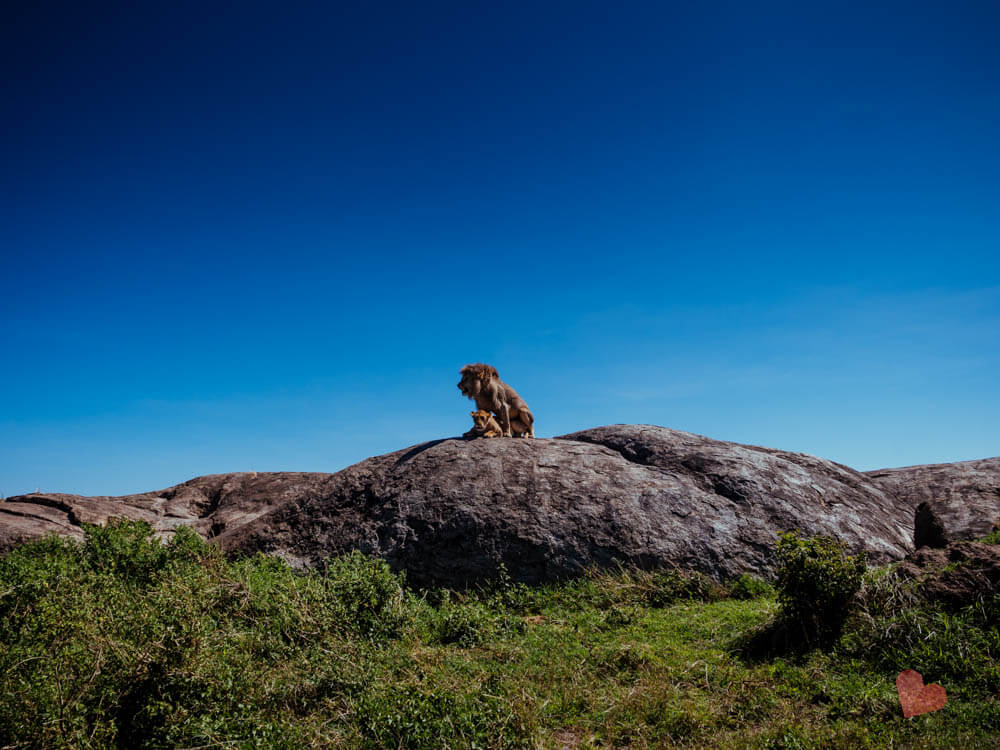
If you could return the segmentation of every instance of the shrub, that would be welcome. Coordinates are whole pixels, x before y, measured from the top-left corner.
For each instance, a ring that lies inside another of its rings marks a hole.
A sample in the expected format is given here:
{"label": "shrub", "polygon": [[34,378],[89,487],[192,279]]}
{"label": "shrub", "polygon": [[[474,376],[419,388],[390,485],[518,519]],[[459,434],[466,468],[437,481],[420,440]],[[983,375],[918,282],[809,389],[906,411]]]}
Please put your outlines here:
{"label": "shrub", "polygon": [[779,618],[789,630],[791,637],[799,636],[806,645],[830,645],[840,633],[852,600],[859,588],[866,569],[866,556],[850,556],[841,542],[828,537],[800,538],[796,531],[781,534],[777,547],[778,567],[777,585],[780,608]]}
{"label": "shrub", "polygon": [[132,521],[122,518],[114,518],[109,520],[106,526],[84,525],[85,543],[83,549],[83,560],[97,573],[118,578],[128,585],[147,585],[164,565],[169,556],[168,550],[153,534],[152,528],[146,521]]}
{"label": "shrub", "polygon": [[470,601],[462,604],[444,603],[437,614],[432,639],[441,644],[454,644],[464,647],[472,647],[500,637],[504,634],[518,629],[520,621],[507,615],[500,613],[477,601]]}
{"label": "shrub", "polygon": [[500,611],[521,612],[529,611],[534,604],[532,590],[522,582],[515,582],[510,575],[505,565],[501,563],[496,577],[484,592],[484,597],[488,605]]}
{"label": "shrub", "polygon": [[308,745],[298,713],[319,710],[328,694],[342,701],[365,689],[364,654],[382,648],[413,616],[399,579],[381,562],[356,554],[330,561],[326,572],[295,573],[283,560],[259,555],[232,562],[188,529],[180,528],[165,545],[155,538],[148,523],[116,521],[103,528],[87,527],[83,543],[51,538],[20,546],[0,560],[0,747],[162,747],[216,745],[232,736],[244,747],[300,747]]}
{"label": "shrub", "polygon": [[162,545],[145,522],[117,520],[104,527],[86,527],[84,543],[49,538],[23,545],[0,561],[0,591],[6,592],[0,614],[0,745],[63,747],[131,745],[156,735],[163,721],[153,718],[152,702],[158,700],[161,677],[181,662],[200,628],[201,613],[190,605],[203,602],[210,609],[211,601],[201,589],[202,579],[195,575],[182,586],[172,585],[163,572],[171,566],[192,565],[193,541],[182,532],[177,545]]}
{"label": "shrub", "polygon": [[750,600],[758,598],[773,596],[776,593],[774,587],[768,582],[750,574],[745,573],[730,581],[728,588],[730,597],[739,600]]}
{"label": "shrub", "polygon": [[327,561],[325,577],[328,589],[336,598],[341,609],[341,615],[354,631],[365,637],[373,639],[384,639],[398,636],[410,618],[401,576],[394,574],[384,560],[368,557],[356,550],[350,554]]}

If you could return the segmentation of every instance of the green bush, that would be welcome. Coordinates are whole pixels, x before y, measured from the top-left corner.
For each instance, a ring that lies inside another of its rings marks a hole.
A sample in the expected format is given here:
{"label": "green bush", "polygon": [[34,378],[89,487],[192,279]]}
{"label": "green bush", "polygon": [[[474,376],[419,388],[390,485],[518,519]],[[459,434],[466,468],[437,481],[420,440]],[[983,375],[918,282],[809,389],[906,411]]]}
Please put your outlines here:
{"label": "green bush", "polygon": [[399,580],[384,563],[356,554],[330,561],[325,572],[296,573],[282,560],[259,555],[232,562],[188,529],[179,528],[167,544],[159,541],[145,522],[116,521],[103,528],[86,527],[83,543],[47,538],[18,547],[0,560],[0,747],[157,747],[218,745],[221,737],[240,738],[221,744],[245,747],[300,747],[307,744],[295,712],[321,708],[324,695],[350,696],[365,689],[364,658],[352,655],[402,635],[414,614]]}
{"label": "green bush", "polygon": [[154,537],[151,526],[144,521],[130,521],[123,518],[109,519],[105,527],[89,525],[84,527],[85,543],[82,550],[84,562],[97,573],[119,579],[126,586],[147,585],[164,566],[169,554],[169,549]]}
{"label": "green bush", "polygon": [[393,573],[384,560],[369,558],[356,550],[347,555],[327,560],[325,579],[329,591],[339,603],[340,610],[338,614],[351,629],[365,637],[379,639],[398,637],[410,620],[402,578]]}
{"label": "green bush", "polygon": [[505,565],[501,563],[496,577],[484,593],[484,597],[489,606],[495,609],[522,613],[531,609],[535,603],[532,590],[522,582],[514,582]]}
{"label": "green bush", "polygon": [[739,600],[750,600],[763,597],[769,597],[775,595],[775,588],[768,582],[750,574],[744,573],[729,582],[728,589],[729,597]]}
{"label": "green bush", "polygon": [[793,637],[800,637],[805,645],[830,645],[840,633],[853,598],[860,587],[866,568],[866,556],[850,556],[841,542],[828,537],[802,538],[795,531],[780,535],[777,547],[778,566],[777,587],[780,607],[779,618]]}
{"label": "green bush", "polygon": [[519,619],[506,613],[497,611],[483,603],[473,600],[461,604],[450,602],[444,603],[437,612],[431,641],[441,644],[453,644],[464,647],[472,647],[519,631],[523,625]]}
{"label": "green bush", "polygon": [[192,540],[182,532],[176,544],[164,545],[154,538],[148,523],[117,521],[104,528],[86,527],[83,545],[66,540],[44,539],[21,546],[0,561],[0,591],[5,592],[0,610],[0,746],[22,744],[34,747],[86,747],[148,740],[156,730],[145,720],[164,711],[153,708],[161,678],[180,663],[199,627],[199,613],[191,610],[192,599],[212,603],[201,589],[202,579],[192,574],[183,586],[163,574],[172,565],[191,565]]}

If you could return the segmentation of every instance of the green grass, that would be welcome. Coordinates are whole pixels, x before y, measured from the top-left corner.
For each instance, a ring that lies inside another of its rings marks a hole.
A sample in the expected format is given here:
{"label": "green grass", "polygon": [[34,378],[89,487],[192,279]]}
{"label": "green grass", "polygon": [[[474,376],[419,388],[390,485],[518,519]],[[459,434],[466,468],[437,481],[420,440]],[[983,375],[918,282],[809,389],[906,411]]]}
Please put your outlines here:
{"label": "green grass", "polygon": [[995,529],[977,541],[984,543],[993,544],[1000,544],[1000,529]]}
{"label": "green grass", "polygon": [[[180,533],[166,546],[151,538],[148,526],[128,523],[89,531],[84,545],[51,538],[25,545],[0,560],[0,747],[502,748],[506,747],[911,748],[994,748],[1000,731],[1000,645],[995,598],[958,613],[929,608],[888,569],[869,571],[841,634],[832,644],[747,658],[744,645],[782,613],[780,592],[756,579],[742,578],[725,587],[675,571],[597,573],[558,585],[533,588],[511,583],[505,572],[489,590],[478,592],[412,592],[383,563],[355,555],[330,561],[327,570],[303,575],[264,555],[231,561],[190,533]],[[944,710],[911,719],[902,718],[893,681],[902,668],[913,668],[945,686],[950,700]]]}

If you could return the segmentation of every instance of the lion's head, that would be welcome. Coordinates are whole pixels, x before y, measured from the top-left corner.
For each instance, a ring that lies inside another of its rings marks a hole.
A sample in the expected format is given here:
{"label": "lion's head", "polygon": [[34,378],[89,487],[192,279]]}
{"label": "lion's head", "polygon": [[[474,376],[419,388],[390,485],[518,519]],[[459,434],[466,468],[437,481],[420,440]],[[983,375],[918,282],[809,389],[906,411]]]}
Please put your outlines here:
{"label": "lion's head", "polygon": [[471,399],[475,399],[483,389],[484,385],[494,378],[499,378],[497,370],[493,367],[489,365],[480,363],[465,365],[460,371],[461,379],[457,385],[462,394]]}

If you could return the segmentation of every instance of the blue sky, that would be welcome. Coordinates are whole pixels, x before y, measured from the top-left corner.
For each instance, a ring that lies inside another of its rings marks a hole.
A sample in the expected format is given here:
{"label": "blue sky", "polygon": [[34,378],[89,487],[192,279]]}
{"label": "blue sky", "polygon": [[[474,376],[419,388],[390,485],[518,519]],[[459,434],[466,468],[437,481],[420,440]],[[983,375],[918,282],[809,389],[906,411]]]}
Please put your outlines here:
{"label": "blue sky", "polygon": [[35,490],[115,495],[165,487],[201,474],[248,470],[336,471],[360,459],[467,430],[471,405],[455,388],[463,363],[489,361],[531,404],[541,438],[608,423],[649,423],[830,458],[863,469],[1000,455],[1000,51],[996,3],[464,3],[22,3],[0,31],[5,136],[0,140],[0,495]]}

